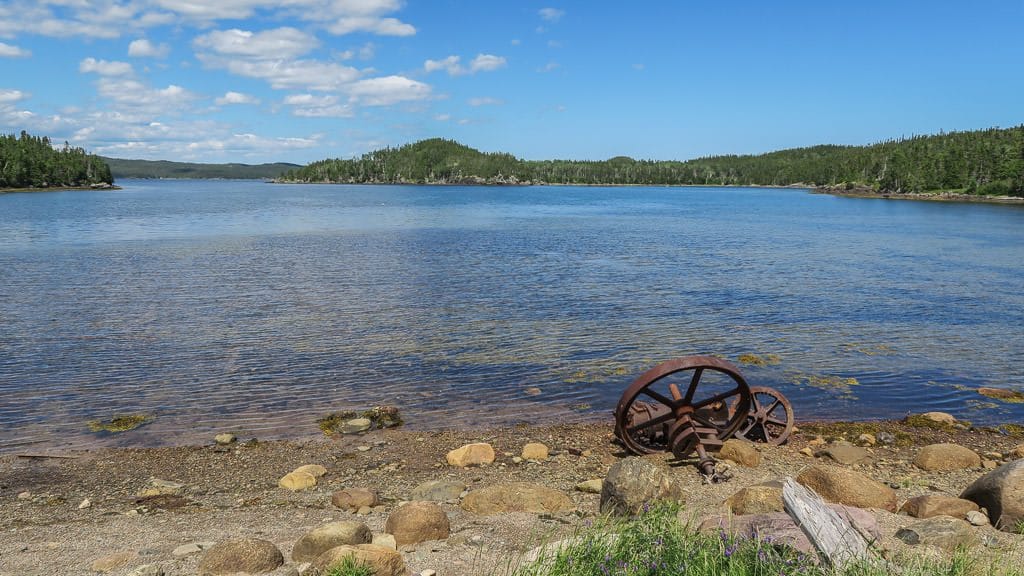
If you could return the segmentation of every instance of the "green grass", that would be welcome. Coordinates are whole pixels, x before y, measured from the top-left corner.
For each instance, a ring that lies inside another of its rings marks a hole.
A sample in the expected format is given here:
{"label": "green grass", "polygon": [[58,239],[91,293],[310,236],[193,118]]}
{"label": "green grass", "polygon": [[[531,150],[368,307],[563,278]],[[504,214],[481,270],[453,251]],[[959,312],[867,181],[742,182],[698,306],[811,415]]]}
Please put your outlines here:
{"label": "green grass", "polygon": [[342,559],[340,563],[326,572],[324,576],[375,576],[376,572],[372,566],[358,560],[352,556],[347,556]]}
{"label": "green grass", "polygon": [[[639,576],[672,575],[713,576],[833,576],[838,573],[829,568],[815,563],[815,558],[774,542],[770,539],[748,539],[731,536],[723,532],[712,534],[699,533],[677,520],[677,509],[670,506],[654,508],[632,521],[604,518],[583,527],[573,538],[546,546],[535,561],[506,570],[512,576]],[[896,566],[903,576],[963,576],[979,574],[1014,576],[1024,575],[1020,569],[973,557],[968,552],[960,552],[947,559],[927,559],[922,555],[906,558],[890,558],[888,564],[881,560],[854,565],[841,572],[844,576],[888,576]]]}

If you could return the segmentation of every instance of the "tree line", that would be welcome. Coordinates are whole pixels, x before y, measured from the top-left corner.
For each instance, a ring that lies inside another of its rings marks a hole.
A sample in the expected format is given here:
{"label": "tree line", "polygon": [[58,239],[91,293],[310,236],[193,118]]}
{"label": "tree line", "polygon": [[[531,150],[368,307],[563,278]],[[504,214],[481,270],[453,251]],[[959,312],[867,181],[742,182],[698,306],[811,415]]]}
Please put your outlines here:
{"label": "tree line", "polygon": [[113,183],[113,179],[108,165],[99,157],[85,152],[82,148],[70,146],[66,141],[62,148],[54,148],[49,138],[30,135],[23,130],[19,136],[9,134],[0,136],[0,188],[24,188],[79,187]]}
{"label": "tree line", "polygon": [[505,153],[484,153],[447,139],[431,139],[395,148],[384,148],[353,159],[326,159],[284,173],[280,180],[294,182],[369,183],[593,184],[688,185],[804,185],[818,187],[865,187],[881,193],[919,193],[937,191],[952,191],[969,194],[1024,196],[1024,125],[1012,128],[957,132],[897,139],[866,146],[823,145],[754,155],[714,156],[685,161],[655,161],[618,157],[601,161],[556,160],[526,161]]}

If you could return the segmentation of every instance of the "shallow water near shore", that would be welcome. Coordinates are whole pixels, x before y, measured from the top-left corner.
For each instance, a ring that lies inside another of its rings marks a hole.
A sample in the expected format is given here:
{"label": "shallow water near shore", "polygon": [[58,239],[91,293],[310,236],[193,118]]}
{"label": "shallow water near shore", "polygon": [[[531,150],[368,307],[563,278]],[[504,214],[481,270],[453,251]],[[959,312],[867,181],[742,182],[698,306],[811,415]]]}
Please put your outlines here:
{"label": "shallow water near shore", "polygon": [[[1024,405],[1004,403],[976,394],[979,385],[1024,389],[1024,206],[905,202],[813,195],[801,190],[734,188],[661,188],[310,186],[220,181],[121,181],[122,190],[0,195],[0,450],[42,446],[157,445],[206,442],[218,431],[270,439],[318,434],[315,419],[327,412],[386,404],[399,405],[410,427],[435,428],[607,419],[622,390],[640,373],[663,360],[686,354],[714,353],[735,361],[747,353],[769,361],[740,365],[750,384],[777,387],[789,397],[799,420],[898,418],[909,412],[942,410],[979,424],[1022,421]],[[153,419],[136,430],[115,434],[90,432],[86,421],[142,413]]]}

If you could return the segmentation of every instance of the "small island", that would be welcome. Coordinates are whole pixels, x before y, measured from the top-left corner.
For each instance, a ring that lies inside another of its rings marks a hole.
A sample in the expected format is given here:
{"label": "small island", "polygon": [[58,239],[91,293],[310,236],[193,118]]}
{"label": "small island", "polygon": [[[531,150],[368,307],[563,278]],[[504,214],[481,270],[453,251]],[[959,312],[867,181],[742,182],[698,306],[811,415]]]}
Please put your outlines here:
{"label": "small island", "polygon": [[82,148],[70,146],[66,141],[62,148],[55,148],[47,136],[34,136],[22,131],[19,137],[12,134],[0,136],[0,192],[66,189],[96,189],[113,187],[113,179],[109,166],[99,157],[88,153]]}

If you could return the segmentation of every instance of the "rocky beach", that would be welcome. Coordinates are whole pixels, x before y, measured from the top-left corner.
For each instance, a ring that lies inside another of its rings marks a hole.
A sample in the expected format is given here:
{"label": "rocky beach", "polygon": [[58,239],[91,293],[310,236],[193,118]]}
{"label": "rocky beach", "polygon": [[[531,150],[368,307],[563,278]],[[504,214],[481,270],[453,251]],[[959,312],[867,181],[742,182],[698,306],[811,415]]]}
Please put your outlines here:
{"label": "rocky beach", "polygon": [[[785,446],[729,441],[719,456],[719,468],[732,477],[728,482],[705,484],[692,461],[674,462],[668,453],[631,458],[614,439],[610,422],[487,430],[420,431],[388,428],[295,441],[266,442],[224,435],[204,446],[104,449],[60,453],[11,453],[0,457],[0,576],[104,573],[122,576],[266,573],[278,575],[311,574],[331,560],[349,554],[381,563],[377,573],[455,576],[509,573],[534,547],[566,537],[604,511],[623,513],[655,498],[682,501],[681,518],[696,528],[748,530],[782,511],[779,481],[792,476],[827,499],[865,512],[850,511],[884,554],[947,554],[959,546],[982,558],[1013,564],[1024,560],[1024,536],[1020,536],[1024,440],[1016,426],[977,429],[939,413],[900,422],[802,423]],[[1002,476],[995,505],[978,479]]]}

